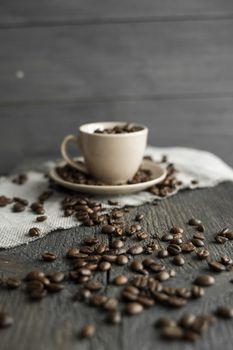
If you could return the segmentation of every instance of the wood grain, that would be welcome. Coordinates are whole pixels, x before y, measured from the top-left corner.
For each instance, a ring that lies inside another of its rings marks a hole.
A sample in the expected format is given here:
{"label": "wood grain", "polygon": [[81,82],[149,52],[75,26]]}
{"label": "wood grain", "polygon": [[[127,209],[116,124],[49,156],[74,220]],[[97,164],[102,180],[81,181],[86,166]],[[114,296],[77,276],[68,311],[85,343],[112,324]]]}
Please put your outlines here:
{"label": "wood grain", "polygon": [[[204,95],[219,96],[233,94],[233,75],[231,67],[233,56],[233,43],[231,39],[231,35],[233,28],[233,20],[223,20],[219,21],[187,22],[113,24],[78,27],[63,27],[1,30],[0,35],[0,41],[5,49],[1,51],[0,60],[0,88],[1,92],[0,103],[21,102],[33,102],[53,100],[96,98],[134,97],[153,96],[157,98]],[[25,71],[25,79],[17,79],[15,75],[18,70]]]}
{"label": "wood grain", "polygon": [[50,0],[35,1],[23,0],[19,2],[10,2],[6,0],[2,0],[0,4],[0,26],[23,26],[60,25],[68,25],[74,23],[78,24],[101,23],[105,21],[111,22],[116,21],[129,21],[168,20],[181,19],[189,17],[198,19],[207,18],[225,17],[232,16],[233,12],[232,0],[223,0],[220,2],[217,0],[185,0],[170,0],[165,2],[161,0],[146,0],[142,2],[133,0],[118,1],[110,0],[102,0],[98,2],[98,7],[95,1],[91,0],[70,0],[69,2]]}
{"label": "wood grain", "polygon": [[[183,310],[169,310],[157,305],[153,308],[136,317],[125,317],[122,325],[114,327],[105,325],[103,313],[79,303],[72,302],[72,297],[78,287],[67,282],[65,291],[58,295],[50,296],[40,303],[31,303],[27,301],[22,291],[7,291],[3,288],[0,289],[0,307],[14,314],[16,322],[12,328],[1,331],[1,349],[6,350],[30,350],[33,346],[34,350],[51,349],[94,349],[108,350],[111,343],[111,350],[120,349],[124,350],[139,349],[149,350],[153,348],[167,349],[168,343],[160,339],[158,332],[153,325],[157,318],[165,314],[177,319]],[[139,211],[146,214],[142,224],[152,237],[156,232],[160,236],[174,224],[185,228],[185,236],[190,237],[194,230],[186,225],[187,220],[193,216],[201,219],[206,227],[206,243],[215,258],[225,254],[232,256],[232,243],[228,242],[224,246],[213,243],[214,233],[223,226],[233,227],[232,206],[233,184],[225,183],[214,188],[192,191],[185,191],[173,197],[160,202],[157,206],[147,205],[133,209],[126,217],[126,222],[130,222]],[[40,240],[34,242],[27,246],[22,246],[6,251],[1,251],[0,258],[16,260],[19,266],[24,266],[21,272],[17,269],[13,271],[7,271],[0,266],[3,276],[25,274],[25,265],[28,269],[38,267],[48,270],[59,270],[66,271],[68,266],[62,258],[69,247],[79,243],[83,237],[89,234],[95,234],[102,240],[107,238],[98,232],[98,228],[93,229],[81,227],[64,231],[57,231]],[[232,294],[231,273],[215,274],[216,284],[212,287],[206,289],[206,294],[201,300],[189,302],[183,311],[191,310],[195,313],[208,312],[213,312],[218,304],[233,304]],[[195,344],[175,343],[169,344],[175,350],[182,348],[186,350],[198,349],[217,350],[222,347],[227,350],[232,350],[232,331],[233,321],[219,321]],[[208,271],[206,262],[200,262],[192,256],[185,256],[187,264],[183,267],[175,267],[178,277],[165,283],[169,285],[176,283],[180,285],[188,286],[199,273]],[[91,341],[78,341],[78,330],[87,322],[94,322],[97,326],[97,332]],[[112,286],[111,281],[115,275],[130,270],[120,267],[114,267],[110,276],[110,282],[107,286],[107,295],[119,295],[121,287]],[[59,254],[59,259],[51,265],[39,261],[39,254],[46,249],[54,251]],[[165,262],[168,266],[172,266],[168,258]]]}

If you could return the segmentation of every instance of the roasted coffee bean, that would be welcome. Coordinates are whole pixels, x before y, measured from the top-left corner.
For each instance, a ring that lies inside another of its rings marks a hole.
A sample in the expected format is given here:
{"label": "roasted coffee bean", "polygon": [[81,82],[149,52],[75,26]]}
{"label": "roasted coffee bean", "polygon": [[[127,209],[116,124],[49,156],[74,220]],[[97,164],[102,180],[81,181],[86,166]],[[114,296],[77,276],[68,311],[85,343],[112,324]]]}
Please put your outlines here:
{"label": "roasted coffee bean", "polygon": [[186,243],[181,243],[180,247],[183,253],[190,253],[195,250],[195,247],[192,242],[184,242]]}
{"label": "roasted coffee bean", "polygon": [[160,272],[165,270],[165,266],[163,264],[157,263],[153,262],[155,263],[150,264],[149,268],[153,271],[156,272]]}
{"label": "roasted coffee bean", "polygon": [[121,255],[117,256],[116,260],[116,264],[121,265],[125,265],[127,264],[129,259],[128,258],[126,255]]}
{"label": "roasted coffee bean", "polygon": [[174,234],[182,234],[184,231],[184,229],[179,227],[172,227],[170,230],[171,233]]}
{"label": "roasted coffee bean", "polygon": [[152,264],[155,263],[155,260],[151,258],[147,258],[142,261],[143,266],[148,267]]}
{"label": "roasted coffee bean", "polygon": [[177,296],[182,297],[180,298],[190,299],[192,295],[192,293],[190,289],[186,288],[182,287],[184,288],[178,288],[176,291]]}
{"label": "roasted coffee bean", "polygon": [[41,290],[39,289],[35,289],[31,291],[29,295],[31,299],[37,301],[41,300],[47,295],[47,291],[45,289]]}
{"label": "roasted coffee bean", "polygon": [[91,338],[94,334],[96,330],[96,327],[95,326],[91,324],[88,324],[84,326],[80,332],[80,337],[83,338]]}
{"label": "roasted coffee bean", "polygon": [[60,283],[51,283],[47,285],[46,288],[47,289],[49,293],[57,293],[63,290],[64,289],[64,285]]}
{"label": "roasted coffee bean", "polygon": [[29,229],[29,232],[28,233],[30,237],[39,237],[41,234],[41,229],[36,227],[32,227],[34,228]]}
{"label": "roasted coffee bean", "polygon": [[194,314],[190,313],[187,313],[183,314],[179,320],[179,325],[184,328],[187,329],[191,327],[194,322],[196,317],[195,316]]}
{"label": "roasted coffee bean", "polygon": [[227,265],[225,266],[232,265],[233,264],[233,260],[229,257],[225,255],[220,258],[222,259],[220,259],[222,264]]}
{"label": "roasted coffee bean", "polygon": [[162,337],[164,337],[166,339],[181,339],[183,337],[184,333],[183,329],[182,328],[177,326],[173,326],[171,327],[167,326],[162,328]]}
{"label": "roasted coffee bean", "polygon": [[167,305],[168,305],[175,308],[179,308],[184,306],[185,304],[186,306],[187,301],[186,299],[179,297],[173,296],[169,296],[169,298],[167,300]]}
{"label": "roasted coffee bean", "polygon": [[203,247],[204,245],[204,243],[202,239],[194,238],[190,241],[192,242],[194,246],[199,247]]}
{"label": "roasted coffee bean", "polygon": [[153,306],[155,303],[155,302],[152,298],[145,296],[140,296],[137,298],[137,302],[143,305],[144,308],[145,306],[145,308]]}
{"label": "roasted coffee bean", "polygon": [[138,296],[132,293],[127,291],[128,290],[124,290],[122,293],[122,297],[126,300],[131,301],[136,301],[138,297]]}
{"label": "roasted coffee bean", "polygon": [[35,290],[40,291],[44,290],[44,284],[42,282],[35,280],[31,281],[29,281],[26,286],[26,291],[30,293],[31,292]]}
{"label": "roasted coffee bean", "polygon": [[191,288],[192,297],[195,298],[199,298],[203,296],[204,296],[205,292],[203,288],[202,287],[197,285],[193,285]]}
{"label": "roasted coffee bean", "polygon": [[136,235],[136,236],[139,241],[147,239],[149,235],[147,235],[149,234],[143,231],[139,231],[141,232],[137,232]]}
{"label": "roasted coffee bean", "polygon": [[134,271],[139,272],[143,270],[143,266],[142,262],[138,260],[133,260],[135,261],[132,261],[131,265],[131,269]]}
{"label": "roasted coffee bean", "polygon": [[25,279],[29,281],[35,280],[39,280],[40,281],[43,277],[44,279],[45,275],[43,271],[37,270],[39,271],[32,271],[27,274]]}
{"label": "roasted coffee bean", "polygon": [[203,233],[199,232],[197,232],[193,235],[193,239],[194,238],[202,240],[205,240],[205,235],[204,237]]}
{"label": "roasted coffee bean", "polygon": [[135,315],[141,313],[143,310],[143,306],[139,303],[135,302],[131,302],[126,305],[126,312],[130,315]]}
{"label": "roasted coffee bean", "polygon": [[175,265],[180,266],[184,265],[185,263],[185,262],[184,258],[180,255],[176,255],[173,259],[172,261]]}
{"label": "roasted coffee bean", "polygon": [[6,328],[12,326],[14,322],[14,318],[8,313],[4,312],[0,312],[0,328]]}
{"label": "roasted coffee bean", "polygon": [[79,290],[74,296],[73,300],[76,301],[86,301],[89,297],[90,299],[91,293],[92,292],[88,289],[84,288],[80,288]]}
{"label": "roasted coffee bean", "polygon": [[116,249],[117,248],[122,248],[124,246],[124,242],[121,240],[114,240],[111,245],[112,247],[112,248]]}
{"label": "roasted coffee bean", "polygon": [[200,286],[205,287],[213,285],[215,282],[215,281],[214,277],[213,277],[209,275],[201,275],[197,277],[194,282],[195,284]]}
{"label": "roasted coffee bean", "polygon": [[137,214],[135,218],[136,219],[134,220],[139,222],[143,220],[144,216],[144,214]]}
{"label": "roasted coffee bean", "polygon": [[109,297],[103,306],[104,309],[107,310],[115,310],[117,307],[119,302],[117,298],[111,297],[110,298]]}
{"label": "roasted coffee bean", "polygon": [[173,320],[167,317],[161,317],[156,321],[155,326],[158,328],[171,327],[175,327],[177,326],[176,321]]}
{"label": "roasted coffee bean", "polygon": [[96,294],[94,295],[92,295],[89,300],[89,304],[93,306],[97,306],[95,307],[101,306],[105,304],[108,298],[104,295]]}
{"label": "roasted coffee bean", "polygon": [[163,303],[167,302],[167,301],[169,297],[167,294],[161,292],[157,292],[157,291],[153,293],[153,295],[156,301],[161,302],[159,303]]}
{"label": "roasted coffee bean", "polygon": [[99,270],[103,271],[107,271],[110,270],[112,266],[110,262],[106,261],[104,261],[100,263],[98,267],[99,269]]}
{"label": "roasted coffee bean", "polygon": [[197,226],[197,230],[200,232],[204,232],[205,230],[205,228],[203,224],[201,224]]}
{"label": "roasted coffee bean", "polygon": [[168,251],[170,255],[174,256],[179,254],[181,253],[181,249],[179,245],[173,244],[169,244],[167,248]]}
{"label": "roasted coffee bean", "polygon": [[117,262],[116,261],[118,256],[116,255],[108,254],[104,254],[103,256],[102,254],[102,259],[103,261],[107,261],[111,263]]}
{"label": "roasted coffee bean", "polygon": [[46,220],[47,220],[47,216],[45,215],[41,215],[43,216],[38,216],[36,219],[37,222],[42,222]]}
{"label": "roasted coffee bean", "polygon": [[175,277],[176,275],[176,271],[173,269],[172,269],[169,271],[170,277]]}
{"label": "roasted coffee bean", "polygon": [[139,245],[134,245],[136,246],[133,246],[128,249],[128,253],[132,255],[138,255],[142,253],[143,251],[143,247]]}
{"label": "roasted coffee bean", "polygon": [[117,324],[121,323],[122,319],[121,312],[116,310],[114,310],[110,312],[107,317],[107,322],[111,324]]}
{"label": "roasted coffee bean", "polygon": [[102,254],[107,250],[107,246],[103,243],[97,243],[94,247],[95,253],[98,254]]}
{"label": "roasted coffee bean", "polygon": [[17,177],[12,180],[12,182],[18,184],[18,185],[22,185],[26,183],[28,179],[27,175],[25,174],[19,174]]}
{"label": "roasted coffee bean", "polygon": [[74,258],[78,257],[79,253],[80,253],[80,249],[75,247],[71,248],[70,248],[67,253],[68,254],[66,254],[68,258]]}
{"label": "roasted coffee bean", "polygon": [[158,251],[158,257],[161,258],[165,258],[169,256],[169,253],[167,249],[162,249]]}
{"label": "roasted coffee bean", "polygon": [[120,285],[124,285],[128,282],[128,278],[124,275],[118,275],[120,276],[116,276],[114,279],[114,284],[120,286]]}
{"label": "roasted coffee bean", "polygon": [[179,245],[184,241],[180,238],[176,238],[172,237],[174,238],[169,242],[172,244]]}
{"label": "roasted coffee bean", "polygon": [[233,240],[233,231],[230,231],[225,234],[225,235],[228,240]]}
{"label": "roasted coffee bean", "polygon": [[233,318],[233,308],[229,306],[225,305],[223,305],[218,307],[216,312],[217,316],[221,317],[222,318]]}
{"label": "roasted coffee bean", "polygon": [[134,286],[130,285],[129,285],[125,287],[124,290],[126,292],[136,295],[136,296],[140,294],[138,293],[140,292],[138,288]]}
{"label": "roasted coffee bean", "polygon": [[161,271],[156,275],[156,279],[158,279],[160,281],[165,281],[169,279],[170,278],[170,274],[166,271]]}
{"label": "roasted coffee bean", "polygon": [[207,259],[209,255],[209,251],[206,249],[202,249],[197,251],[196,252],[197,257],[201,260]]}
{"label": "roasted coffee bean", "polygon": [[217,261],[209,261],[208,264],[211,269],[217,272],[222,272],[226,270],[226,269],[225,265],[224,265]]}
{"label": "roasted coffee bean", "polygon": [[115,232],[116,228],[114,226],[110,225],[106,225],[102,227],[102,233],[107,234],[113,234]]}
{"label": "roasted coffee bean", "polygon": [[21,280],[18,278],[12,277],[8,277],[10,278],[7,278],[5,282],[7,287],[10,289],[15,289],[19,288],[21,284]]}
{"label": "roasted coffee bean", "polygon": [[55,254],[51,252],[45,252],[41,254],[43,260],[47,262],[52,262],[56,260],[57,258],[56,254]]}
{"label": "roasted coffee bean", "polygon": [[22,204],[18,202],[16,202],[13,206],[12,208],[13,212],[23,212],[25,209],[25,205]]}
{"label": "roasted coffee bean", "polygon": [[197,226],[202,224],[202,223],[199,219],[193,218],[189,220],[188,223],[189,225],[193,226]]}
{"label": "roasted coffee bean", "polygon": [[84,239],[83,244],[93,246],[91,245],[95,245],[99,243],[99,240],[95,237],[88,237]]}
{"label": "roasted coffee bean", "polygon": [[184,340],[194,342],[199,338],[199,334],[191,330],[186,330],[184,333],[183,338]]}
{"label": "roasted coffee bean", "polygon": [[28,200],[18,197],[14,197],[13,199],[14,201],[19,203],[23,205],[23,206],[27,206],[29,204],[28,201]]}
{"label": "roasted coffee bean", "polygon": [[101,282],[97,281],[90,281],[86,284],[86,288],[92,291],[96,291],[101,289],[103,286]]}
{"label": "roasted coffee bean", "polygon": [[218,235],[216,235],[215,238],[216,243],[221,244],[223,244],[227,242],[228,240],[228,238],[224,236]]}
{"label": "roasted coffee bean", "polygon": [[167,242],[171,241],[173,239],[173,235],[171,234],[164,234],[161,238],[162,241]]}
{"label": "roasted coffee bean", "polygon": [[83,268],[79,268],[76,272],[81,276],[91,276],[92,273],[91,270],[86,268],[87,267],[81,267]]}
{"label": "roasted coffee bean", "polygon": [[3,195],[1,196],[0,197],[0,207],[4,207],[11,203],[12,203],[12,199],[7,197]]}
{"label": "roasted coffee bean", "polygon": [[203,317],[200,315],[201,316],[196,316],[196,317],[191,327],[192,331],[199,333],[202,333],[208,329],[209,322],[207,321],[205,317]]}

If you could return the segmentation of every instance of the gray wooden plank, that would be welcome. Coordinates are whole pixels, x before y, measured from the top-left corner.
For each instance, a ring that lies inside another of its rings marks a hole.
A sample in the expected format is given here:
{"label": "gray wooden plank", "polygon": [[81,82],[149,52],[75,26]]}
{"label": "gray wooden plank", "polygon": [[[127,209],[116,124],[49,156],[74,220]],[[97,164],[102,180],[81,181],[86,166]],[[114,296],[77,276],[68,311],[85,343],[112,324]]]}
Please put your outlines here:
{"label": "gray wooden plank", "polygon": [[78,126],[84,123],[105,120],[118,121],[122,120],[143,123],[149,127],[149,144],[156,146],[183,146],[209,150],[217,154],[233,166],[233,154],[228,150],[232,148],[233,128],[233,107],[232,98],[222,98],[220,99],[193,99],[130,101],[99,103],[95,102],[89,103],[57,104],[30,106],[16,106],[0,108],[1,123],[0,132],[0,156],[1,160],[0,173],[6,173],[29,159],[38,158],[50,159],[60,157],[59,144],[66,134],[77,132]]}
{"label": "gray wooden plank", "polygon": [[150,18],[153,20],[161,20],[161,18],[187,16],[196,16],[201,19],[204,16],[227,16],[232,15],[233,11],[232,1],[228,0],[222,0],[221,2],[217,0],[207,0],[203,1],[199,0],[176,0],[170,1],[155,0],[157,1],[149,0],[142,1],[129,0],[117,2],[113,0],[102,0],[97,2],[92,0],[83,1],[81,0],[76,1],[72,0],[68,2],[53,0],[45,1],[47,0],[35,1],[23,0],[19,2],[13,1],[2,0],[0,4],[0,25],[37,25],[62,22],[68,23],[75,21],[80,23],[101,21],[124,20],[144,20]]}
{"label": "gray wooden plank", "polygon": [[[233,321],[220,321],[213,325],[197,343],[168,343],[160,339],[159,334],[153,326],[156,319],[165,314],[177,319],[182,312],[181,310],[169,310],[157,305],[139,316],[124,318],[123,324],[115,327],[108,326],[103,322],[104,314],[78,303],[74,305],[70,298],[73,292],[72,286],[68,285],[63,294],[53,296],[44,300],[40,303],[28,303],[18,290],[10,293],[1,288],[0,306],[7,310],[15,315],[16,321],[14,327],[1,331],[1,349],[14,350],[29,350],[33,346],[34,350],[51,349],[97,349],[106,350],[110,348],[114,350],[119,349],[125,350],[138,349],[150,350],[156,348],[163,350],[171,346],[173,350],[178,350],[182,346],[183,350],[206,349],[218,350],[222,347],[227,350],[232,350],[232,329]],[[139,208],[132,209],[130,214],[127,214],[128,219],[133,219],[138,211],[146,214],[143,224],[150,234],[157,233],[161,235],[175,224],[185,228],[185,235],[190,236],[194,230],[185,224],[190,217],[199,217],[205,225],[207,246],[211,249],[214,258],[224,254],[232,255],[232,241],[223,246],[213,243],[213,235],[220,228],[224,226],[233,227],[232,204],[233,187],[232,183],[225,183],[214,188],[192,191],[185,191],[175,196],[160,202],[157,206],[145,205]],[[22,265],[42,266],[37,257],[39,252],[44,249],[55,249],[61,257],[68,247],[77,242],[82,237],[89,233],[94,232],[92,228],[80,228],[55,232],[40,240],[34,242],[27,246],[23,246],[0,252],[1,258],[12,259]],[[190,302],[183,310],[196,313],[213,312],[218,304],[227,303],[233,306],[232,284],[228,283],[232,277],[232,273],[215,274],[216,283],[213,287],[207,288],[205,296],[200,300]],[[181,285],[188,285],[201,272],[206,272],[206,262],[201,262],[190,256],[185,256],[187,262],[184,268],[176,267],[178,278],[166,283],[171,286],[175,281]],[[97,334],[89,341],[78,342],[77,331],[87,321],[97,323]],[[108,284],[108,295],[115,295],[119,293],[119,289]],[[63,266],[64,262],[58,260],[56,268]],[[114,266],[112,274],[120,272]],[[13,275],[15,271],[11,270],[6,273]],[[94,229],[98,236],[98,230]]]}
{"label": "gray wooden plank", "polygon": [[[98,97],[109,98],[116,96],[130,97],[135,96],[170,96],[210,94],[217,95],[232,94],[233,84],[233,73],[231,68],[233,56],[233,43],[231,36],[233,28],[233,20],[221,20],[223,21],[184,22],[116,24],[75,27],[64,27],[0,30],[0,39],[2,47],[0,57],[0,103],[46,101],[52,99],[77,99]],[[25,71],[25,79],[17,79],[15,73],[19,70]]]}

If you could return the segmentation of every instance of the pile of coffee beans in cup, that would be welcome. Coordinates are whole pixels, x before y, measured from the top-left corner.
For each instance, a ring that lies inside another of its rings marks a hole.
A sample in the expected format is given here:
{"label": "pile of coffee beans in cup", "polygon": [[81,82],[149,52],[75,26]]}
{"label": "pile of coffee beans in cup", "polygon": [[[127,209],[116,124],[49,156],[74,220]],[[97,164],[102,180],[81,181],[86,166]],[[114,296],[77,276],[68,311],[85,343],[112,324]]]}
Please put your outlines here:
{"label": "pile of coffee beans in cup", "polygon": [[111,128],[97,129],[94,132],[94,133],[99,134],[118,134],[131,133],[143,130],[143,127],[128,123],[127,124],[119,125],[117,125]]}

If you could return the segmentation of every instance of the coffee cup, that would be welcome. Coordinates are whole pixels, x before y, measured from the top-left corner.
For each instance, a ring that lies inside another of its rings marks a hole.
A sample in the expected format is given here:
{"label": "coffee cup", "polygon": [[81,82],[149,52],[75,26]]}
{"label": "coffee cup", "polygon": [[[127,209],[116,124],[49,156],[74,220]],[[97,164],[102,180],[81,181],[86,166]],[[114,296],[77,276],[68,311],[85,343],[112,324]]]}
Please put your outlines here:
{"label": "coffee cup", "polygon": [[[124,122],[100,122],[80,125],[78,135],[67,135],[64,139],[61,145],[61,153],[65,161],[72,167],[84,173],[86,173],[107,184],[124,184],[134,176],[141,164],[145,150],[147,142],[148,129],[145,126],[137,124],[132,124],[134,127],[133,132],[109,133],[101,132],[101,130],[111,129],[115,127],[122,127],[127,124]],[[75,161],[67,154],[67,144],[71,142],[71,141],[75,143],[84,158],[84,164]]]}

